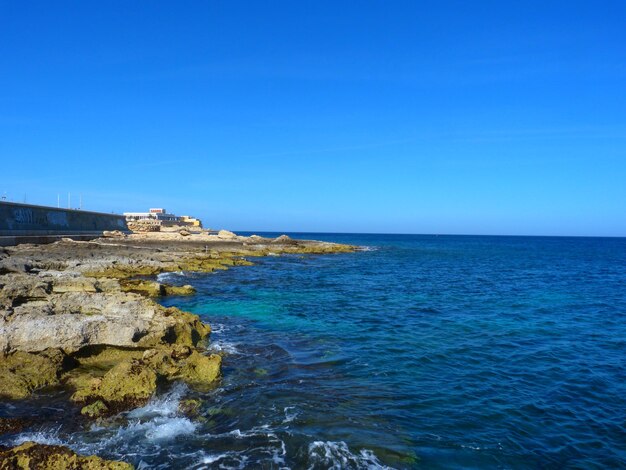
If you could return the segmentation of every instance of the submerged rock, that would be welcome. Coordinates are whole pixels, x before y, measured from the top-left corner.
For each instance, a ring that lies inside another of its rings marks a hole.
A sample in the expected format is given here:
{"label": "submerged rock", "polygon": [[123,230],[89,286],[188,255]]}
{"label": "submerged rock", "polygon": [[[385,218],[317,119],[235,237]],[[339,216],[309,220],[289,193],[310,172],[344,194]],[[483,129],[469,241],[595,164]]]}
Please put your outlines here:
{"label": "submerged rock", "polygon": [[75,470],[79,469],[98,470],[131,470],[135,467],[127,463],[116,461],[105,460],[96,456],[88,456],[86,457],[78,455],[66,447],[40,444],[32,442],[27,442],[16,447],[7,449],[0,448],[0,470],[18,469],[31,470]]}
{"label": "submerged rock", "polygon": [[0,417],[0,435],[5,434],[12,433],[16,433],[20,432],[31,423],[31,419],[17,418],[4,418]]}
{"label": "submerged rock", "polygon": [[202,403],[200,399],[189,398],[180,401],[178,408],[179,411],[183,414],[190,417],[198,417]]}

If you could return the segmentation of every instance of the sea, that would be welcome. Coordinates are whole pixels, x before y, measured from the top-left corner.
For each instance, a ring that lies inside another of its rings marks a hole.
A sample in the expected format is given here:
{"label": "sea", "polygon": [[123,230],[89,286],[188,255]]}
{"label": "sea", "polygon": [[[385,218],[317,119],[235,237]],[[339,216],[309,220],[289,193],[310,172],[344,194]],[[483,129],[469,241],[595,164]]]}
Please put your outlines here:
{"label": "sea", "polygon": [[[626,468],[626,238],[322,234],[295,233],[290,237],[356,244],[360,250],[348,254],[271,256],[251,259],[256,263],[210,274],[172,273],[159,276],[163,282],[195,285],[197,296],[168,298],[162,303],[196,313],[213,328],[209,350],[224,354],[222,381],[212,391],[198,392],[174,383],[145,406],[100,424],[85,424],[58,392],[47,392],[27,401],[0,404],[0,416],[39,415],[37,425],[0,439],[0,444],[11,445],[30,440],[68,446],[79,452],[132,462],[138,469],[387,469]],[[180,399],[191,396],[202,400],[199,416],[192,419],[179,412]]]}

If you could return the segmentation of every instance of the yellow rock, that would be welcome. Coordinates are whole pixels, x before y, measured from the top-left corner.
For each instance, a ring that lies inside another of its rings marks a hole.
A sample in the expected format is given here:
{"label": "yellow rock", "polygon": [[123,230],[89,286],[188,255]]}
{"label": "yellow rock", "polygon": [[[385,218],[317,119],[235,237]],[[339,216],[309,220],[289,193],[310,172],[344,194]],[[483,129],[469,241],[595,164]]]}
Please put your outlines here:
{"label": "yellow rock", "polygon": [[125,362],[118,364],[105,374],[98,389],[98,393],[100,397],[110,404],[117,404],[125,408],[140,406],[146,403],[156,390],[157,382],[157,375],[152,369],[143,364],[139,361],[133,360],[134,361]]}
{"label": "yellow rock", "polygon": [[95,418],[106,414],[109,410],[105,403],[100,400],[86,406],[81,409],[81,414],[90,418]]}
{"label": "yellow rock", "polygon": [[0,470],[18,469],[31,470],[75,470],[79,469],[92,470],[131,470],[135,467],[127,463],[116,461],[108,461],[96,456],[90,456],[86,457],[78,455],[66,447],[40,444],[32,442],[27,442],[19,446],[4,450],[0,450]]}
{"label": "yellow rock", "polygon": [[190,285],[176,286],[166,285],[162,285],[164,290],[164,294],[169,296],[174,295],[182,296],[187,295],[193,295],[196,291],[194,287]]}
{"label": "yellow rock", "polygon": [[0,397],[15,399],[24,398],[37,389],[47,386],[59,385],[59,375],[62,369],[63,355],[60,351],[49,351],[48,353],[34,354],[23,352],[17,352],[6,357],[0,357]]}
{"label": "yellow rock", "polygon": [[206,388],[214,383],[220,377],[221,363],[221,356],[214,354],[208,356],[201,354],[194,350],[191,355],[183,362],[178,373],[176,374],[176,378],[182,380],[187,383],[198,388]]}

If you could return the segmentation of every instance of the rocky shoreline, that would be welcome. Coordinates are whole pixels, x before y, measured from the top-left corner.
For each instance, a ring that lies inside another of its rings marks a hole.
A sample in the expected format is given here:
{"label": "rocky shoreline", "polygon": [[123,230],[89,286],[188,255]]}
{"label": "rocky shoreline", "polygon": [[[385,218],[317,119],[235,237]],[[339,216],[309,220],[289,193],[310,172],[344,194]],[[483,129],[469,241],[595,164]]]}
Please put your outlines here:
{"label": "rocky shoreline", "polygon": [[[144,405],[163,384],[180,381],[197,390],[209,389],[219,382],[221,371],[221,355],[206,353],[211,328],[197,316],[173,307],[165,308],[157,302],[159,297],[170,295],[194,295],[193,286],[173,286],[158,282],[155,278],[158,274],[177,271],[209,272],[234,266],[252,264],[249,258],[290,253],[322,254],[354,251],[354,247],[330,243],[294,240],[286,236],[270,239],[254,236],[243,238],[225,230],[216,235],[200,232],[181,232],[132,234],[108,233],[106,237],[87,242],[80,242],[67,239],[48,245],[23,245],[0,249],[0,400],[19,400],[50,387],[61,387],[71,392],[70,401],[78,407],[85,420],[103,420],[120,412]],[[75,468],[81,457],[60,446],[58,456],[50,446],[23,444],[12,449],[0,448],[0,468]],[[0,418],[0,433],[16,433],[22,424],[13,418]],[[89,468],[128,468],[125,464],[92,458]],[[194,403],[185,403],[186,408],[194,409]]]}

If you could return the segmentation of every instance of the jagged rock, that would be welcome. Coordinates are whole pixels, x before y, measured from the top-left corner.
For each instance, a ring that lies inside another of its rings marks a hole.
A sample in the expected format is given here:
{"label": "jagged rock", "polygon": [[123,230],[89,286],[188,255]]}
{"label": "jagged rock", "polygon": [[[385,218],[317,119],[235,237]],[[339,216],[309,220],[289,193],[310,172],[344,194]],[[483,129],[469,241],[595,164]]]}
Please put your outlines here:
{"label": "jagged rock", "polygon": [[86,457],[78,455],[66,447],[41,444],[30,442],[26,442],[16,447],[10,448],[0,448],[0,470],[18,469],[29,470],[75,470],[79,469],[94,470],[131,470],[135,467],[127,463],[116,461],[108,461],[96,456],[90,456]]}
{"label": "jagged rock", "polygon": [[220,230],[216,236],[220,239],[225,239],[232,240],[237,238],[236,234],[230,231],[226,230]]}
{"label": "jagged rock", "polygon": [[182,237],[187,237],[191,235],[191,234],[188,230],[184,229],[178,231],[179,235],[184,236]]}

